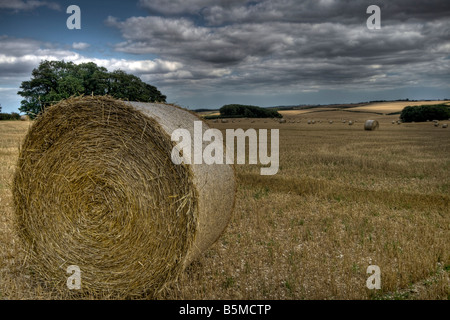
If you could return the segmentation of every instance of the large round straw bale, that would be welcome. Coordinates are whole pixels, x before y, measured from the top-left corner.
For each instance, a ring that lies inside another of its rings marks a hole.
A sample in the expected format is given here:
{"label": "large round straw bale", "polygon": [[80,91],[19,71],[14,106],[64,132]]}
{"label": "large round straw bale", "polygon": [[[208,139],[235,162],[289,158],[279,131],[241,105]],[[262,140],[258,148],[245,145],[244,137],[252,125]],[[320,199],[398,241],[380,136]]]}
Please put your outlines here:
{"label": "large round straw bale", "polygon": [[448,124],[444,123],[446,124],[442,124],[442,128],[447,128],[448,126]]}
{"label": "large round straw bale", "polygon": [[[50,107],[34,122],[23,143],[14,180],[13,191],[18,234],[25,244],[28,263],[36,276],[59,289],[66,289],[67,267],[75,264],[81,271],[82,293],[128,297],[154,294],[176,279],[185,267],[216,241],[228,224],[234,206],[235,190],[234,169],[229,165],[186,164],[176,165],[171,161],[171,153],[176,143],[170,140],[172,131],[181,127],[191,133],[191,143],[194,138],[194,121],[202,121],[192,113],[171,105],[147,103],[126,103],[107,97],[89,97],[68,99]],[[209,127],[203,122],[203,132]]]}
{"label": "large round straw bale", "polygon": [[379,127],[379,122],[376,120],[367,120],[364,125],[364,129],[369,131],[373,131],[378,129]]}

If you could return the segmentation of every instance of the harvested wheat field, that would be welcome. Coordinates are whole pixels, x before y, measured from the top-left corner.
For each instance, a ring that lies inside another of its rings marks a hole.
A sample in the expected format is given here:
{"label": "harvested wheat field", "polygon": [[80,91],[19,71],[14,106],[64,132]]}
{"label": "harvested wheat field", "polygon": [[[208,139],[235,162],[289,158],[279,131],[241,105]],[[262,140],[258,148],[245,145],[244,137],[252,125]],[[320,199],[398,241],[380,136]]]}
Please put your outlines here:
{"label": "harvested wheat field", "polygon": [[365,106],[361,106],[347,109],[350,111],[376,112],[386,114],[391,113],[400,112],[407,106],[433,105],[440,104],[448,104],[448,102],[442,101],[396,101],[394,102],[389,102],[373,103]]}
{"label": "harvested wheat field", "polygon": [[280,110],[279,113],[283,115],[285,117],[295,116],[302,115],[309,113],[319,112],[332,110],[336,108],[325,107],[325,108],[316,107],[318,108],[303,109],[295,110]]}
{"label": "harvested wheat field", "polygon": [[[328,111],[315,114],[315,125],[307,125],[305,115],[300,123],[281,123],[270,121],[237,119],[234,123],[215,123],[208,121],[210,126],[223,130],[229,128],[280,129],[280,168],[275,176],[261,176],[258,165],[236,165],[237,192],[234,212],[228,227],[218,240],[182,272],[177,281],[157,292],[157,299],[434,299],[445,300],[449,298],[450,245],[450,159],[450,131],[424,123],[391,125],[399,117],[339,111]],[[0,298],[5,299],[60,299],[71,297],[67,292],[50,290],[45,282],[39,281],[30,273],[28,258],[14,230],[14,208],[11,188],[20,145],[30,124],[26,122],[0,121],[0,200]],[[369,265],[379,266],[381,273],[381,290],[369,290],[365,284],[369,276],[366,271]],[[364,122],[369,119],[378,120],[380,127],[375,131],[364,131]],[[342,123],[342,118],[355,122],[352,126]],[[90,297],[76,296],[81,299]]]}

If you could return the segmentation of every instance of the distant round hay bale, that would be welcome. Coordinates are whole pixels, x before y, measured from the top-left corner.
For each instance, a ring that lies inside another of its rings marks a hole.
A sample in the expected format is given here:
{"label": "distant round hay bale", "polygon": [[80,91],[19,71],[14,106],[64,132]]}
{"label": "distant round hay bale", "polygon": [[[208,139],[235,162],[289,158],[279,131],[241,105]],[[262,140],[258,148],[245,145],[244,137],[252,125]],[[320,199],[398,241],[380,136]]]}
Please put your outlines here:
{"label": "distant round hay bale", "polygon": [[392,121],[392,124],[395,124],[396,122],[397,121]]}
{"label": "distant round hay bale", "polygon": [[350,121],[349,120],[348,125],[352,126],[350,125],[353,125],[353,123],[354,122]]}
{"label": "distant round hay bale", "polygon": [[397,121],[397,125],[399,125],[403,122],[400,120],[399,120]]}
{"label": "distant round hay bale", "polygon": [[317,122],[314,120],[312,120],[311,123],[314,124]]}
{"label": "distant round hay bale", "polygon": [[379,127],[379,122],[376,120],[367,120],[364,125],[364,129],[368,131],[373,131],[378,129]]}
{"label": "distant round hay bale", "polygon": [[279,119],[279,123],[286,123],[286,119]]}
{"label": "distant round hay bale", "polygon": [[[194,139],[194,121],[201,121],[196,115],[178,107],[162,104],[122,102],[109,97],[88,97],[67,99],[50,107],[34,122],[23,142],[13,184],[13,194],[18,234],[23,241],[27,255],[27,261],[35,276],[59,290],[66,290],[67,270],[68,265],[77,265],[81,271],[81,293],[119,297],[152,296],[175,280],[185,267],[216,241],[228,224],[233,210],[236,185],[233,168],[229,165],[185,164],[175,165],[170,158],[176,143],[170,140],[173,130],[184,127]],[[203,122],[203,131],[209,127]]]}
{"label": "distant round hay bale", "polygon": [[330,119],[329,124],[333,124],[333,121],[331,120]]}
{"label": "distant round hay bale", "polygon": [[442,124],[442,128],[447,128],[448,126],[448,124],[444,123],[446,124]]}
{"label": "distant round hay bale", "polygon": [[215,119],[214,118],[213,123],[218,123],[218,121],[219,120]]}
{"label": "distant round hay bale", "polygon": [[21,121],[30,121],[30,117],[27,115],[21,115],[20,118]]}
{"label": "distant round hay bale", "polygon": [[221,119],[221,123],[227,123],[230,122],[226,119]]}
{"label": "distant round hay bale", "polygon": [[439,127],[439,122],[434,122],[434,124],[432,124],[436,127]]}

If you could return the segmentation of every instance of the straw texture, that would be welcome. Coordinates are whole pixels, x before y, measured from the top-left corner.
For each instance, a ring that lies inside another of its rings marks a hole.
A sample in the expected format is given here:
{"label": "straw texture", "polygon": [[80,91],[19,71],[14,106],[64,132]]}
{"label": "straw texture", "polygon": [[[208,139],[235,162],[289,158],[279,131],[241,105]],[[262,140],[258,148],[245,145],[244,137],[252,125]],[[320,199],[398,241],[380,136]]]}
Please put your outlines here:
{"label": "straw texture", "polygon": [[[186,266],[217,239],[226,227],[234,206],[235,184],[233,168],[224,164],[198,167],[188,165],[173,165],[170,155],[175,144],[170,138],[171,129],[200,120],[189,112],[170,105],[142,104],[141,112],[131,103],[126,103],[107,97],[84,97],[68,99],[48,108],[33,124],[23,143],[13,183],[13,192],[18,232],[27,252],[27,262],[37,278],[45,281],[52,288],[65,289],[67,277],[66,268],[70,265],[78,265],[81,271],[82,292],[114,296],[119,298],[154,294],[176,279]],[[160,110],[161,118],[156,117],[152,110]],[[208,171],[202,177],[202,170]],[[208,204],[210,200],[217,203]]]}

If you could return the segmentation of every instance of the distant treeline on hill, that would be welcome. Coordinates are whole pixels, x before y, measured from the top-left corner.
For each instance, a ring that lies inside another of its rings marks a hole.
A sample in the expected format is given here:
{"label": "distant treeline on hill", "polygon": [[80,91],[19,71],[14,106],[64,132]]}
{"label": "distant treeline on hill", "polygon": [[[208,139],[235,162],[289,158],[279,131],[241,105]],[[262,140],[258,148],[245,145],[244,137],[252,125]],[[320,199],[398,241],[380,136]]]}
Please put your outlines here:
{"label": "distant treeline on hill", "polygon": [[429,121],[436,120],[445,120],[450,119],[450,106],[443,104],[433,105],[409,106],[406,106],[402,111],[400,115],[400,119],[404,122],[423,122],[429,120]]}
{"label": "distant treeline on hill", "polygon": [[20,115],[17,113],[14,112],[10,113],[0,113],[0,120],[20,120]]}
{"label": "distant treeline on hill", "polygon": [[282,115],[278,113],[278,111],[271,109],[250,105],[232,104],[228,104],[220,108],[220,116],[206,116],[205,118],[209,119],[218,118],[282,118]]}

